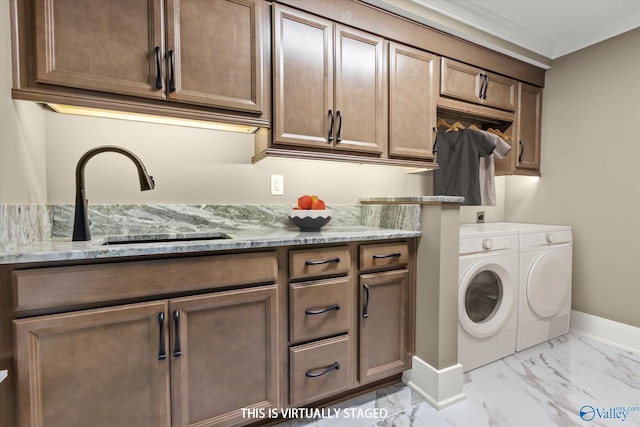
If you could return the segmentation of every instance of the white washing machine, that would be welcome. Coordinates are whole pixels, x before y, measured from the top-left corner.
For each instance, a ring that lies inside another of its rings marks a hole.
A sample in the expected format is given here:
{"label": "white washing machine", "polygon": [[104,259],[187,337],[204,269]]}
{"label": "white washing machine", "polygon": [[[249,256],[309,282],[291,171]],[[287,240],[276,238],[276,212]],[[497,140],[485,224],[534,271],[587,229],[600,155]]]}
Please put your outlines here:
{"label": "white washing machine", "polygon": [[516,351],[520,351],[558,336],[565,334],[569,331],[570,323],[572,279],[572,231],[570,226],[517,223],[486,223],[484,229],[491,228],[498,230],[517,230],[519,242],[519,287],[518,320]]}
{"label": "white washing machine", "polygon": [[493,230],[483,230],[472,225],[460,225],[458,316],[459,320],[458,347],[458,358],[465,372],[515,353],[517,331],[518,251],[517,234],[511,231]]}

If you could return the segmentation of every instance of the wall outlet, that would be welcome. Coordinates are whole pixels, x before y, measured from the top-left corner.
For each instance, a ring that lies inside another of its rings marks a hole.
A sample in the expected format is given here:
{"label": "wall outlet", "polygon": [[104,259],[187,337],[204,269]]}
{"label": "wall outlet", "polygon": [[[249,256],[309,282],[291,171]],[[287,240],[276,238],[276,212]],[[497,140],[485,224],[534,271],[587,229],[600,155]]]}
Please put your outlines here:
{"label": "wall outlet", "polygon": [[484,223],[485,217],[484,211],[477,211],[476,214],[476,222],[479,223]]}
{"label": "wall outlet", "polygon": [[284,195],[284,179],[283,175],[271,175],[271,195]]}

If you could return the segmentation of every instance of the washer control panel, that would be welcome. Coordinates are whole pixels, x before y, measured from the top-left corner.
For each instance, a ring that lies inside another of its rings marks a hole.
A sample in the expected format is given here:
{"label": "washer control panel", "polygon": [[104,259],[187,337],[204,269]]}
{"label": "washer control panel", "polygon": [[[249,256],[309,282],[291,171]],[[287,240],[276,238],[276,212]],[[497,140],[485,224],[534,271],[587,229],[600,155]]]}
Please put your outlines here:
{"label": "washer control panel", "polygon": [[503,236],[477,237],[460,237],[459,254],[469,254],[512,249],[518,249],[518,242],[515,235],[505,235]]}

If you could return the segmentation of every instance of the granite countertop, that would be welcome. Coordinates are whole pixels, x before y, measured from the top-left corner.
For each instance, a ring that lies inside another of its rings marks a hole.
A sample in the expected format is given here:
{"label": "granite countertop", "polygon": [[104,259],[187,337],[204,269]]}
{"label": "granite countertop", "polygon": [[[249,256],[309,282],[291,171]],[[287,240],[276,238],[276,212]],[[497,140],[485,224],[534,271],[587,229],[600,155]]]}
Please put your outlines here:
{"label": "granite countertop", "polygon": [[[116,257],[128,257],[148,255],[177,254],[200,252],[311,244],[332,243],[414,237],[420,236],[420,232],[416,231],[360,226],[333,227],[317,232],[301,232],[297,230],[280,229],[226,230],[212,230],[212,232],[221,232],[231,237],[226,239],[178,241],[125,244],[112,243],[104,245],[107,240],[119,238],[115,236],[97,236],[88,242],[71,242],[69,238],[56,238],[37,242],[0,253],[0,264],[76,260],[85,260]],[[136,235],[137,240],[165,238],[196,238],[208,233],[205,231],[190,233],[165,233],[153,235]]]}
{"label": "granite countertop", "polygon": [[[99,259],[104,258],[193,253],[199,252],[345,242],[417,237],[421,235],[420,216],[420,205],[451,203],[459,204],[463,201],[463,197],[439,196],[380,197],[362,198],[359,205],[332,205],[333,217],[331,223],[318,232],[301,232],[287,220],[290,205],[104,205],[90,206],[91,228],[94,239],[89,242],[71,242],[74,213],[74,205],[53,205],[39,222],[45,223],[51,219],[50,238],[41,236],[32,243],[17,245],[0,250],[0,264]],[[228,234],[229,239],[177,241],[103,245],[106,241],[120,235],[136,235],[138,240],[183,237],[197,237],[212,231]],[[16,222],[23,216],[19,206],[14,216],[6,215]],[[31,228],[20,226],[18,230]]]}

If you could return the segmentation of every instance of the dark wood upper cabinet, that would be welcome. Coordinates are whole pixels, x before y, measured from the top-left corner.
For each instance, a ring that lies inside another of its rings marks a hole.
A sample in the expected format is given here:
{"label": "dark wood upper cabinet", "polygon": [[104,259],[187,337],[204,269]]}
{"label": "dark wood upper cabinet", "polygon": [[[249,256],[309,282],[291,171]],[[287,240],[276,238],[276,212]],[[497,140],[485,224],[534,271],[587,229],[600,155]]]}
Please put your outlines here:
{"label": "dark wood upper cabinet", "polygon": [[542,104],[542,99],[543,89],[535,86],[520,82],[519,85],[519,105],[516,122],[517,142],[517,158],[515,159],[516,169],[526,169],[539,171],[540,167]]}
{"label": "dark wood upper cabinet", "polygon": [[540,176],[540,171],[542,112],[542,105],[543,89],[523,82],[518,82],[518,96],[516,118],[511,127],[513,138],[510,142],[512,149],[503,159],[495,158],[495,169],[496,175],[527,175]]}
{"label": "dark wood upper cabinet", "polygon": [[276,5],[274,12],[274,105],[274,142],[299,146],[320,147],[330,147],[329,134],[330,126],[329,111],[333,109],[333,76],[334,59],[333,50],[333,22],[292,10],[282,8]]}
{"label": "dark wood upper cabinet", "polygon": [[164,74],[164,36],[162,29],[164,1],[158,0],[114,0],[107,3],[71,0],[36,0],[35,7],[36,82],[42,83],[107,92],[161,99],[165,97],[165,91],[156,88],[156,83],[162,87]]}
{"label": "dark wood upper cabinet", "polygon": [[[18,42],[14,54],[14,98],[181,117],[236,122],[243,125],[255,118],[258,126],[268,125],[271,110],[269,85],[271,74],[268,65],[269,6],[262,0],[126,0],[92,1],[62,0],[31,0],[14,4],[17,18],[14,23]],[[227,113],[232,118],[234,113],[247,118],[225,120],[219,115]]]}
{"label": "dark wood upper cabinet", "polygon": [[432,160],[436,156],[432,153],[434,138],[433,128],[435,124],[437,90],[435,85],[438,59],[435,55],[414,48],[391,42],[389,48],[389,154],[395,156]]}
{"label": "dark wood upper cabinet", "polygon": [[315,16],[276,5],[274,16],[274,55],[275,143],[302,146],[378,153],[382,152],[385,140],[383,121],[384,117],[383,104],[383,39]]}
{"label": "dark wood upper cabinet", "polygon": [[263,19],[263,9],[259,0],[220,0],[205,2],[198,0],[167,0],[167,51],[166,49],[168,97],[172,100],[261,113],[263,106],[263,29],[261,24]]}

